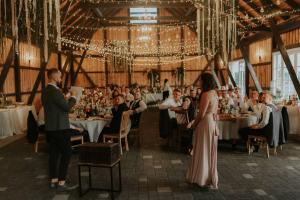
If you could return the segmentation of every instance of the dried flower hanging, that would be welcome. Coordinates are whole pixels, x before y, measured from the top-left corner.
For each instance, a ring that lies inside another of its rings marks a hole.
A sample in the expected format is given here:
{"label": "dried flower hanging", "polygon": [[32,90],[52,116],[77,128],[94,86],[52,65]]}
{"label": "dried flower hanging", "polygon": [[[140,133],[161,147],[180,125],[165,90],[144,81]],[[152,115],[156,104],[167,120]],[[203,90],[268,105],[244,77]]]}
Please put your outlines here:
{"label": "dried flower hanging", "polygon": [[44,24],[43,22],[44,26],[44,57],[46,63],[48,60],[48,21],[47,16],[48,18],[47,13],[48,12],[47,5],[47,1],[45,0],[43,4],[43,16]]}
{"label": "dried flower hanging", "polygon": [[52,24],[52,7],[53,3],[52,5],[52,0],[48,0],[49,5],[48,10],[49,8],[49,23],[51,27]]}
{"label": "dried flower hanging", "polygon": [[27,34],[27,40],[30,47],[31,45],[31,24],[29,14],[29,8],[28,1],[30,0],[25,0],[25,15]]}
{"label": "dried flower hanging", "polygon": [[219,51],[228,52],[233,49],[236,45],[236,30],[236,19],[235,0],[198,0],[194,2],[195,6],[197,9],[197,20],[198,46],[198,52],[201,54],[205,54],[205,49],[209,49],[213,56]]}
{"label": "dried flower hanging", "polygon": [[58,51],[61,51],[61,29],[60,14],[60,2],[59,0],[55,0],[55,4],[56,16],[56,23],[57,37]]}

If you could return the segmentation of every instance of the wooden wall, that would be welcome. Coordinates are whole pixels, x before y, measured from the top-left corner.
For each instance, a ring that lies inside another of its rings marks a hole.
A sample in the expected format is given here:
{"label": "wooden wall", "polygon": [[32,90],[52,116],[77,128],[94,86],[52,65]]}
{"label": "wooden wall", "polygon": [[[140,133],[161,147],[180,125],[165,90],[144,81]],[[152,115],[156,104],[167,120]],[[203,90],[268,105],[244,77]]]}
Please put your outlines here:
{"label": "wooden wall", "polygon": [[[257,76],[258,80],[260,83],[262,88],[267,90],[270,86],[270,84],[272,77],[272,40],[271,38],[269,39],[263,40],[249,45],[249,52],[250,52],[249,56],[250,62],[252,65]],[[249,86],[250,88],[254,88],[255,86],[253,81],[251,77],[250,79]]]}
{"label": "wooden wall", "polygon": [[[185,26],[182,28],[176,28],[172,27],[168,28],[153,28],[147,34],[152,38],[146,42],[141,42],[138,38],[143,34],[139,31],[133,29],[129,32],[127,28],[121,29],[111,28],[105,31],[101,28],[93,35],[91,44],[95,44],[99,47],[103,46],[106,38],[107,41],[121,40],[128,42],[131,51],[138,52],[142,54],[153,54],[170,50],[166,49],[172,46],[173,55],[184,52],[188,55],[183,56],[185,60],[183,63],[178,56],[163,56],[159,57],[151,55],[138,56],[133,60],[133,64],[131,80],[132,83],[138,83],[141,85],[150,85],[147,76],[148,71],[152,69],[160,70],[160,75],[161,85],[165,78],[168,78],[173,86],[175,85],[175,77],[172,73],[177,67],[185,67],[185,85],[191,85],[207,64],[205,57],[197,57],[188,53],[195,52],[196,47],[191,45],[197,40],[195,33]],[[107,64],[105,64],[105,57],[93,57],[85,58],[83,62],[82,67],[97,86],[104,87],[106,83],[111,84],[127,85],[129,82],[129,78],[127,69],[114,71],[110,57],[107,58]],[[41,65],[40,50],[37,46],[32,45],[30,46],[25,42],[20,42],[19,46],[21,85],[22,100],[26,102],[36,79]],[[272,52],[276,51],[276,45],[273,44],[271,38],[253,43],[249,45],[250,60],[257,75],[259,81],[264,89],[269,89],[272,78]],[[300,47],[300,29],[281,34],[281,36],[287,48]],[[12,62],[8,75],[4,84],[4,92],[8,94],[14,101],[15,86],[13,64]],[[7,38],[3,40],[2,48],[0,48],[0,74],[13,41]],[[83,73],[79,73],[76,83],[76,85],[90,88],[91,84]],[[52,53],[49,58],[47,68],[58,66],[58,57],[56,53]],[[236,60],[242,58],[240,50],[237,49],[231,53],[230,60]],[[76,56],[74,62],[75,72],[80,61],[80,57]],[[159,10],[160,16],[167,16],[171,14],[164,10]],[[126,16],[128,11],[123,9],[117,16]],[[97,55],[97,52],[92,51],[88,51],[87,55]],[[66,55],[62,55],[62,66],[66,60]],[[180,43],[183,42],[187,47],[182,49]],[[250,78],[249,86],[253,88],[253,82]],[[82,55],[82,52],[75,51],[74,54]],[[38,90],[38,97],[41,91],[41,85]],[[106,74],[106,67],[108,70]],[[68,72],[70,66],[67,69]]]}
{"label": "wooden wall", "polygon": [[[162,85],[164,79],[169,78],[171,85],[175,86],[175,76],[171,74],[177,67],[185,67],[185,84],[187,85],[192,84],[204,67],[206,62],[204,58],[198,58],[192,59],[190,58],[196,57],[191,55],[184,57],[191,60],[184,62],[179,61],[181,58],[177,56],[168,56],[158,57],[152,55],[164,52],[170,52],[170,46],[173,54],[179,55],[182,52],[195,52],[196,47],[191,45],[196,41],[196,34],[187,27],[163,27],[159,28],[151,26],[152,30],[146,32],[142,32],[136,29],[132,29],[128,31],[127,27],[121,28],[111,28],[107,30],[100,29],[93,35],[91,44],[98,42],[95,41],[105,41],[104,33],[106,30],[106,40],[109,41],[119,40],[127,41],[130,47],[130,51],[134,52],[139,55],[133,61],[131,83],[137,83],[141,85],[150,85],[146,74],[152,69],[160,70],[160,80]],[[105,86],[106,81],[105,70],[105,58],[92,58],[90,59],[85,59],[82,65],[96,84],[101,87]],[[110,57],[108,56],[107,62],[108,74],[108,84],[129,85],[129,77],[127,69],[121,70],[114,70],[112,64]],[[84,75],[80,73],[76,85],[79,85],[89,87],[90,85]],[[171,14],[163,9],[159,9],[159,16],[171,16]],[[128,10],[124,9],[117,14],[117,16],[128,16]],[[138,40],[140,36],[149,36],[151,40],[142,41]],[[188,47],[182,49],[181,42],[185,44]],[[104,43],[98,43],[100,47]],[[88,52],[94,54],[97,52]]]}

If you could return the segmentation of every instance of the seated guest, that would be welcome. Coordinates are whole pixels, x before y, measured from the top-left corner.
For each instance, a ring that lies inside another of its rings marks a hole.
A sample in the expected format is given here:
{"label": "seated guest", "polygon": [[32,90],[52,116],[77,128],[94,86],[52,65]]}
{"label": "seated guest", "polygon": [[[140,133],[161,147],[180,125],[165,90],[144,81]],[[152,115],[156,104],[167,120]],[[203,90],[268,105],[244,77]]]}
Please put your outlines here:
{"label": "seated guest", "polygon": [[195,108],[192,103],[191,99],[188,97],[184,97],[183,99],[182,106],[177,108],[179,109],[177,110],[176,111],[176,115],[177,123],[181,124],[185,124],[186,125],[190,122],[194,120],[196,112],[195,113]]}
{"label": "seated guest", "polygon": [[259,95],[257,91],[252,91],[250,97],[251,98],[247,100],[244,105],[242,109],[244,111],[251,111],[256,113],[259,114],[259,107],[260,107],[258,99]]}
{"label": "seated guest", "polygon": [[103,133],[117,133],[119,132],[121,123],[122,117],[123,112],[129,110],[129,109],[125,103],[124,104],[124,99],[122,95],[118,94],[117,96],[114,96],[113,103],[113,108],[111,109],[113,117],[109,126],[110,127],[106,127],[103,129]]}
{"label": "seated guest", "polygon": [[115,97],[120,95],[122,93],[118,93],[120,92],[116,89],[114,91],[113,89],[112,96],[113,100]]}
{"label": "seated guest", "polygon": [[222,91],[221,95],[222,93],[221,104],[225,104],[230,106],[234,106],[234,102],[232,98],[232,96],[231,98],[226,90],[222,90]]}
{"label": "seated guest", "polygon": [[[253,125],[249,127],[243,128],[239,130],[239,134],[242,139],[242,140],[247,141],[248,137],[248,135],[263,135],[267,134],[265,130],[264,129],[267,125],[269,123],[270,115],[272,112],[272,108],[277,106],[273,105],[275,104],[272,104],[272,99],[271,95],[267,93],[263,93],[262,98],[262,109],[261,116],[258,123]],[[255,148],[256,152],[258,150],[258,146],[256,146]]]}
{"label": "seated guest", "polygon": [[137,90],[134,94],[134,101],[132,101],[130,105],[131,115],[131,126],[132,128],[136,128],[139,126],[140,116],[141,118],[141,113],[147,109],[147,105],[145,103],[141,98],[141,93],[138,91]]}
{"label": "seated guest", "polygon": [[239,107],[240,103],[238,101],[236,94],[234,93],[234,89],[230,88],[229,90],[228,88],[228,97],[232,99],[233,106],[235,107]]}
{"label": "seated guest", "polygon": [[239,107],[242,108],[244,105],[244,96],[242,95],[239,87],[236,87],[234,90],[235,98],[233,99],[235,104]]}
{"label": "seated guest", "polygon": [[131,102],[134,100],[134,96],[130,93],[129,87],[125,87],[124,91],[125,89],[125,91],[126,92],[122,93],[124,97],[126,103],[129,108]]}
{"label": "seated guest", "polygon": [[168,109],[168,111],[170,119],[175,119],[176,116],[174,110],[175,112],[176,108],[182,105],[181,97],[181,93],[180,90],[176,89],[174,89],[173,93],[173,97],[170,97],[166,99],[159,105],[159,109],[161,110]]}

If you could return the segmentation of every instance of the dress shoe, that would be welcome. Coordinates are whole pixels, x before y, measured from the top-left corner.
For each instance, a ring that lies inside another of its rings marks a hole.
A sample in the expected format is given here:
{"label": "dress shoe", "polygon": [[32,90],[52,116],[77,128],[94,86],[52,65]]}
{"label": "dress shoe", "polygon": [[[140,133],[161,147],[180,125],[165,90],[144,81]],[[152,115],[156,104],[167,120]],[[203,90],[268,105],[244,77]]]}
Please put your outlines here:
{"label": "dress shoe", "polygon": [[54,189],[57,188],[57,182],[50,182],[49,187],[50,189]]}
{"label": "dress shoe", "polygon": [[63,185],[59,185],[58,183],[57,188],[57,190],[60,192],[65,192],[73,190],[77,188],[79,186],[77,184],[73,184],[75,185],[66,183]]}

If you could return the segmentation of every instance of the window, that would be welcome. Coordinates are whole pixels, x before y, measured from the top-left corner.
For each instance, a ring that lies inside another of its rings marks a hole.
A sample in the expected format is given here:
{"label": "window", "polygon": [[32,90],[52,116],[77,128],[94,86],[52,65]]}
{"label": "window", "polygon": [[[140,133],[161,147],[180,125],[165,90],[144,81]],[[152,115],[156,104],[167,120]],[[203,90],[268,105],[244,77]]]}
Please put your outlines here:
{"label": "window", "polygon": [[[280,53],[281,52],[274,52],[273,55],[273,77],[272,81],[271,86],[272,93],[277,97],[275,98],[282,98],[287,99],[291,96],[296,94],[293,84],[291,80],[287,69]],[[300,48],[294,48],[296,49],[291,49],[287,51],[290,59],[295,71],[298,78],[299,80],[300,76]]]}
{"label": "window", "polygon": [[130,8],[130,17],[138,17],[139,19],[129,21],[131,22],[129,23],[135,24],[139,24],[143,23],[148,24],[157,23],[157,18],[156,20],[157,14],[157,8]]}
{"label": "window", "polygon": [[[232,74],[233,78],[235,81],[238,87],[240,88],[242,96],[243,94],[244,96],[246,92],[245,81],[245,64],[244,60],[238,60],[229,63],[229,68]],[[231,80],[230,83],[232,86]]]}

